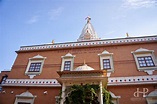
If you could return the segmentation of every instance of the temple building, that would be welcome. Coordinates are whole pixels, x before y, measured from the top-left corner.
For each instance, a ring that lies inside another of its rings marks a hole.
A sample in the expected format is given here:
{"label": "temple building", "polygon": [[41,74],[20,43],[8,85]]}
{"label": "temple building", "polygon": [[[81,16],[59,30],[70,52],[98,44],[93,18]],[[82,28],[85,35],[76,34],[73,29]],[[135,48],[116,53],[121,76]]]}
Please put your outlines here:
{"label": "temple building", "polygon": [[115,104],[157,104],[157,35],[149,36],[137,37],[133,37],[127,36],[123,38],[105,39],[99,38],[91,23],[91,17],[86,18],[87,21],[77,41],[73,42],[69,42],[45,44],[28,46],[21,46],[19,50],[16,51],[17,55],[14,63],[10,71],[2,71],[0,74],[0,104],[64,104],[67,94],[66,89],[68,89],[74,85],[85,85],[87,84],[98,85],[100,88],[97,94],[99,104],[103,104],[103,99],[102,88],[107,88],[107,89],[112,97],[112,102]]}

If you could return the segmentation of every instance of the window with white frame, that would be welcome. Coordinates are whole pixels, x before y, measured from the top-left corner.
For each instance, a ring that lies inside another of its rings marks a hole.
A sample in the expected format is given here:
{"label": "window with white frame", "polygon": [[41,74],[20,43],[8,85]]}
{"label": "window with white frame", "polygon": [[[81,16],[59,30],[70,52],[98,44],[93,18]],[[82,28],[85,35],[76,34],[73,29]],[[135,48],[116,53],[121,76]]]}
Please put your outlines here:
{"label": "window with white frame", "polygon": [[6,81],[8,77],[8,75],[4,74],[6,75],[2,76],[2,78],[0,84],[5,84]]}
{"label": "window with white frame", "polygon": [[109,53],[109,52],[105,50],[105,52],[104,50],[101,54],[97,54],[100,56],[100,66],[101,70],[107,70],[107,72],[113,72],[114,71],[113,60],[113,53]]}
{"label": "window with white frame", "polygon": [[35,63],[32,62],[29,67],[28,73],[29,72],[40,72],[42,62],[33,62]]}
{"label": "window with white frame", "polygon": [[36,96],[35,96],[31,93],[28,91],[24,92],[22,94],[18,95],[16,95],[16,98],[14,104],[34,104],[34,99],[35,101]]}
{"label": "window with white frame", "polygon": [[61,71],[72,71],[73,70],[74,58],[75,56],[69,53],[64,56],[62,56],[62,60]]}
{"label": "window with white frame", "polygon": [[44,60],[47,58],[39,55],[36,56],[35,56],[31,58],[29,58],[29,60],[26,71],[25,72],[26,75],[38,75],[42,72],[42,68],[44,63]]}
{"label": "window with white frame", "polygon": [[103,69],[111,69],[110,60],[111,59],[103,59]]}
{"label": "window with white frame", "polygon": [[132,52],[133,56],[134,56],[137,68],[139,71],[144,71],[148,73],[149,74],[153,74],[151,73],[155,70],[157,70],[157,66],[156,61],[154,54],[154,51],[152,50],[145,49],[143,48],[139,48],[141,49],[137,49],[137,50]]}
{"label": "window with white frame", "polygon": [[142,56],[144,57],[140,56],[142,57],[137,57],[138,63],[140,68],[141,66],[141,68],[144,67],[154,67],[155,65],[151,56]]}
{"label": "window with white frame", "polygon": [[65,61],[64,64],[64,70],[70,70],[71,68],[71,61]]}

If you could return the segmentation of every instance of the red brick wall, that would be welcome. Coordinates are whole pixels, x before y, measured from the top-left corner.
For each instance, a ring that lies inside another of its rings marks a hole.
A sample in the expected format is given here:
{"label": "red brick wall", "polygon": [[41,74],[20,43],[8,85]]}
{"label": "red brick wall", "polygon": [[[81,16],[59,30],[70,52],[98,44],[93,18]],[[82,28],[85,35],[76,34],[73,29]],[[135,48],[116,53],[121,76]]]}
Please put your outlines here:
{"label": "red brick wall", "polygon": [[[47,57],[44,63],[43,69],[41,75],[34,78],[55,78],[59,76],[57,75],[56,71],[61,69],[61,56],[63,56],[69,52],[74,55],[76,56],[74,60],[74,68],[78,67],[78,66],[83,64],[85,59],[86,64],[87,64],[97,70],[101,69],[100,68],[100,62],[98,54],[104,52],[102,51],[106,50],[111,53],[113,53],[114,65],[115,72],[110,76],[125,76],[146,75],[148,74],[144,72],[140,72],[137,70],[134,58],[131,52],[136,50],[140,48],[144,48],[155,51],[155,56],[157,56],[157,44],[155,43],[148,43],[144,44],[121,45],[109,46],[105,46],[89,48],[89,47],[82,48],[78,48],[66,49],[43,51],[27,52],[19,52],[11,71],[11,73],[9,76],[9,78],[27,78],[29,77],[24,74],[29,60],[29,58],[31,58],[39,54],[40,55],[44,56],[42,57]],[[157,71],[153,72],[157,74]]]}
{"label": "red brick wall", "polygon": [[136,93],[138,87],[140,92],[141,90],[143,93],[143,88],[148,88],[148,93],[145,95],[147,95],[151,92],[155,90],[155,89],[154,85],[133,85],[131,86],[108,86],[108,90],[115,94],[117,96],[121,96],[120,100],[119,98],[119,103],[122,104],[147,104],[146,102],[146,98],[143,97],[143,94],[139,94],[139,97],[135,97],[134,94],[135,91]]}
{"label": "red brick wall", "polygon": [[[140,48],[144,48],[155,51],[155,55],[157,58],[157,43],[144,43],[142,44],[138,44],[118,45],[107,46],[95,47],[75,48],[74,48],[55,50],[32,51],[28,52],[18,52],[18,54],[8,78],[13,79],[25,79],[29,78],[25,73],[26,69],[29,59],[39,54],[40,55],[44,57],[47,57],[44,63],[43,67],[42,72],[39,76],[35,76],[34,79],[48,79],[55,78],[59,77],[56,71],[60,70],[61,66],[61,56],[68,54],[66,53],[70,53],[76,56],[74,60],[74,68],[75,68],[83,64],[85,59],[86,64],[92,67],[96,70],[100,70],[100,62],[98,54],[102,53],[105,49],[106,50],[111,53],[113,53],[114,67],[115,72],[111,74],[111,77],[134,76],[138,76],[147,75],[147,73],[141,71],[140,73],[137,69],[134,58],[131,52],[136,50]],[[5,94],[0,93],[0,104],[12,104],[15,100],[15,95],[18,95],[28,90],[34,95],[37,95],[37,98],[35,100],[35,104],[56,104],[54,103],[55,99],[55,96],[59,94],[59,92],[60,88],[44,87],[46,88],[40,87],[4,87],[7,93]],[[149,91],[154,90],[153,85],[142,85],[138,86],[122,86],[108,87],[108,89],[112,91],[115,95],[120,96],[121,96],[120,100],[120,104],[146,104],[146,100],[143,98],[134,98],[133,94],[137,87],[138,88],[143,89],[141,88],[145,87],[149,89]],[[43,93],[46,89],[48,91],[48,95],[44,95]],[[13,89],[14,90],[15,94],[10,94],[10,93]],[[157,75],[157,71],[153,71],[154,75]],[[8,99],[10,100],[5,100]]]}
{"label": "red brick wall", "polygon": [[[55,104],[55,96],[58,96],[60,92],[61,88],[57,87],[58,88],[52,87],[54,88],[50,87],[37,87],[39,88],[35,87],[6,87],[3,89],[7,92],[5,93],[0,93],[0,104],[14,104],[16,97],[16,95],[20,95],[22,93],[27,91],[27,90],[34,95],[38,96],[35,99],[35,100],[34,104]],[[42,92],[47,91],[48,93],[49,94],[45,94]],[[11,91],[14,91],[13,95],[12,93],[11,95]]]}

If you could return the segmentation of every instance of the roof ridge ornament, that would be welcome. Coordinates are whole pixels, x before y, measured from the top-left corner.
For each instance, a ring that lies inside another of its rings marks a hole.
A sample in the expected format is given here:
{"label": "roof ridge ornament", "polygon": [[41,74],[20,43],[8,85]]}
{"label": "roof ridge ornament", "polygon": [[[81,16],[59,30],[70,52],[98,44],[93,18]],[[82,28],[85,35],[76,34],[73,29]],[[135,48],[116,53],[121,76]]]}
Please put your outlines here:
{"label": "roof ridge ornament", "polygon": [[86,65],[86,62],[84,58],[84,65]]}
{"label": "roof ridge ornament", "polygon": [[91,19],[91,18],[92,17],[88,16],[84,19],[88,21],[86,22],[89,23]]}
{"label": "roof ridge ornament", "polygon": [[95,40],[99,40],[100,39],[97,34],[95,30],[94,29],[94,28],[91,23],[91,21],[90,23],[91,17],[88,16],[84,19],[88,21],[87,22],[82,30],[81,34],[78,39],[77,41],[86,41]]}

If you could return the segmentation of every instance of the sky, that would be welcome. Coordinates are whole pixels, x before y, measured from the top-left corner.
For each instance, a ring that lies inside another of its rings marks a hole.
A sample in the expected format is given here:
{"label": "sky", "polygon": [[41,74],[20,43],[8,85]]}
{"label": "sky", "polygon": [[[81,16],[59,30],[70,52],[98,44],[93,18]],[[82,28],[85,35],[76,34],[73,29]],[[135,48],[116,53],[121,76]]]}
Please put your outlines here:
{"label": "sky", "polygon": [[76,42],[86,22],[85,18],[90,15],[91,19],[91,22],[95,30],[100,38],[103,39],[126,38],[126,33],[128,33],[130,37],[146,36],[157,35],[157,0],[0,0],[0,71],[5,70],[10,70],[17,56],[16,51],[20,49],[20,46],[38,45],[51,43],[54,39],[55,43],[72,42]]}

